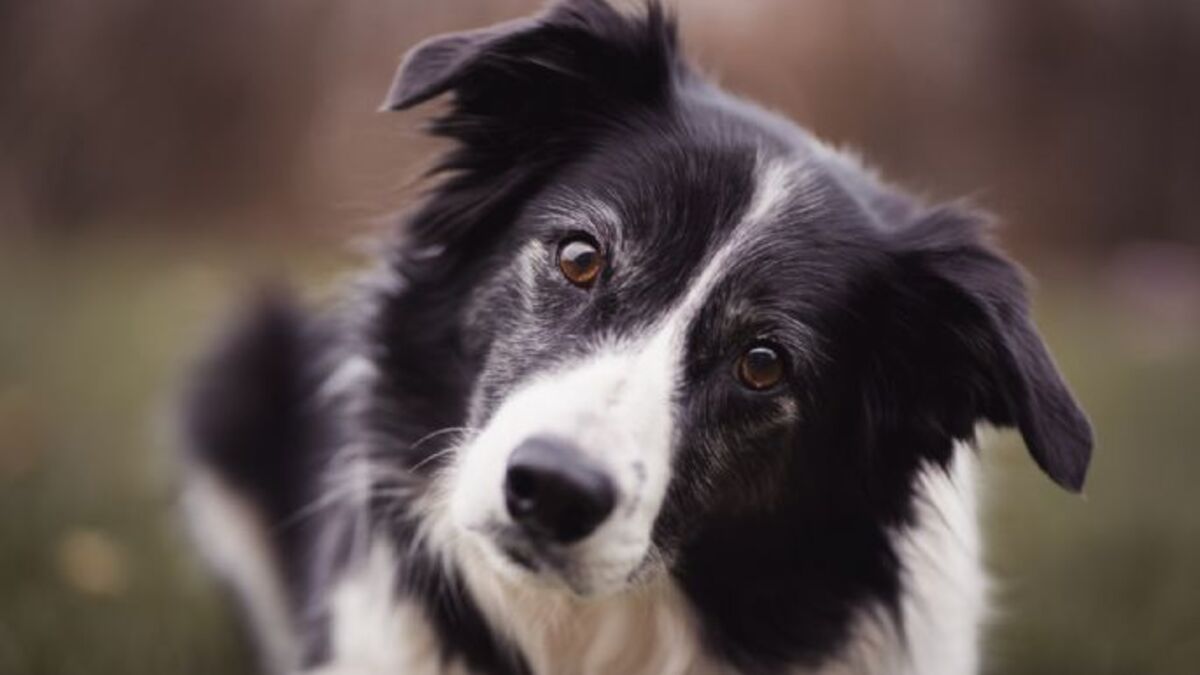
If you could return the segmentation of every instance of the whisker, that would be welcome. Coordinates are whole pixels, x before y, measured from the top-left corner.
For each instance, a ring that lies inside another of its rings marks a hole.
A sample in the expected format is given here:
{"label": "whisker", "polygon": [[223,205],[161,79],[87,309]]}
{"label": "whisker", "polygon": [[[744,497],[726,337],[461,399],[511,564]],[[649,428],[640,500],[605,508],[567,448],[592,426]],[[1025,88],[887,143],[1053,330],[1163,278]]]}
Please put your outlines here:
{"label": "whisker", "polygon": [[425,443],[436,438],[452,433],[458,433],[467,434],[476,432],[477,429],[470,427],[464,427],[459,426],[455,427],[448,427],[434,431],[420,438],[409,446],[409,450],[415,450]]}
{"label": "whisker", "polygon": [[297,510],[291,515],[279,523],[278,527],[285,530],[298,525],[302,522],[336,505],[350,495],[355,486],[350,484],[337,484],[332,487],[322,491],[322,494],[303,507]]}
{"label": "whisker", "polygon": [[460,449],[458,445],[452,445],[430,455],[411,467],[409,470],[415,472],[431,462],[446,456]]}

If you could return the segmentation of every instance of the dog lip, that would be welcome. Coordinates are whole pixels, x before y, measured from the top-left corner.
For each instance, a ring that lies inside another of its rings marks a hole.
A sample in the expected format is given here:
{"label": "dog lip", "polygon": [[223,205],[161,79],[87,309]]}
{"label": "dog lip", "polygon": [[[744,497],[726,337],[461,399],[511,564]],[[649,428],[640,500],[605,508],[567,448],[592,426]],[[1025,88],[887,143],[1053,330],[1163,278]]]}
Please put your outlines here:
{"label": "dog lip", "polygon": [[[569,559],[565,555],[551,547],[544,546],[526,536],[521,529],[493,521],[469,529],[484,537],[487,546],[518,570],[528,575],[528,582],[538,585],[547,585],[560,588],[580,597],[594,596],[597,590],[584,579],[575,574]],[[633,583],[644,564],[632,572],[628,582]]]}
{"label": "dog lip", "polygon": [[530,555],[516,546],[505,542],[498,542],[497,545],[502,554],[512,562],[518,566],[530,572],[539,572],[539,567],[536,558]]}
{"label": "dog lip", "polygon": [[521,569],[534,574],[548,573],[562,578],[565,566],[562,556],[556,554],[552,551],[532,540],[517,528],[494,523],[477,529],[502,556]]}

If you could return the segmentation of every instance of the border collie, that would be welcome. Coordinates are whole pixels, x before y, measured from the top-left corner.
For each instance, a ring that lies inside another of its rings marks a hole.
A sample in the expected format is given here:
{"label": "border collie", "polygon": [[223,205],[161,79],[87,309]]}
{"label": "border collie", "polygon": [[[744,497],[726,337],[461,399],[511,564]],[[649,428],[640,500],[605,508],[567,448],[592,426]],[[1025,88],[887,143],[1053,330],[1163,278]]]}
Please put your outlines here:
{"label": "border collie", "polygon": [[238,599],[268,672],[285,673],[864,673],[963,674],[978,670],[978,633],[986,608],[972,470],[977,426],[1016,427],[1040,469],[1067,490],[1081,490],[1092,450],[1091,431],[1031,323],[1021,272],[987,242],[984,219],[961,204],[926,207],[788,121],[721,91],[681,60],[673,21],[653,0],[644,12],[626,16],[599,0],[564,0],[535,17],[426,40],[406,55],[384,107],[402,111],[444,94],[452,96],[430,129],[454,144],[435,166],[438,181],[341,306],[310,313],[278,293],[266,294],[200,363],[183,409],[185,507],[202,551]]}

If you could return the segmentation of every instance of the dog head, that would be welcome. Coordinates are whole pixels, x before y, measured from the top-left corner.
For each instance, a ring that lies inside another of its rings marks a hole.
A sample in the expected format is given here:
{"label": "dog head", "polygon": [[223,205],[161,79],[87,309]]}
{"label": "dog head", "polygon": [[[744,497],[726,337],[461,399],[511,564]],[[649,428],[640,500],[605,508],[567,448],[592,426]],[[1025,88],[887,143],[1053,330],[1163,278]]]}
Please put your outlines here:
{"label": "dog head", "polygon": [[405,279],[441,302],[439,327],[406,324],[395,331],[430,331],[430,363],[405,362],[416,379],[441,380],[424,398],[459,410],[469,432],[436,473],[438,502],[456,531],[499,572],[588,594],[610,593],[666,571],[684,575],[718,550],[746,545],[744,556],[776,556],[753,541],[798,541],[814,532],[838,532],[837,545],[849,547],[909,520],[915,480],[922,468],[948,465],[956,441],[970,441],[979,422],[1018,428],[1034,460],[1054,481],[1074,491],[1083,485],[1091,448],[1090,430],[1030,322],[1020,272],[985,242],[981,218],[960,207],[926,208],[885,185],[788,122],[724,94],[688,69],[678,56],[673,25],[653,3],[646,16],[625,17],[598,0],[567,0],[538,17],[427,40],[406,56],[385,107],[406,109],[447,92],[453,98],[431,130],[457,143],[437,168],[446,176],[411,220],[408,243],[397,265]]}

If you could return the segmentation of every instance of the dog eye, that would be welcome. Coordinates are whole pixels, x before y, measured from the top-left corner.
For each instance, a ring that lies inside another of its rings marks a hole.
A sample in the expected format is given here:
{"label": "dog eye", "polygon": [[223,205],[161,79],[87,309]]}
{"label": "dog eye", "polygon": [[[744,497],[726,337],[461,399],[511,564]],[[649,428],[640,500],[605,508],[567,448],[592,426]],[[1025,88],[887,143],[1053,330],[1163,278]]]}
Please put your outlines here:
{"label": "dog eye", "polygon": [[582,237],[575,237],[566,240],[560,245],[558,255],[559,268],[568,281],[577,286],[584,288],[590,287],[598,277],[604,266],[603,256],[596,244],[588,238]]}
{"label": "dog eye", "polygon": [[783,358],[776,349],[768,345],[759,343],[753,346],[743,353],[738,362],[736,370],[737,377],[743,385],[752,390],[759,391],[768,389],[776,385],[782,380],[784,372]]}

